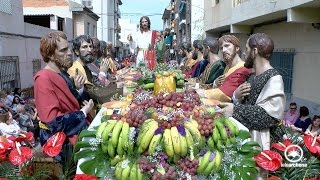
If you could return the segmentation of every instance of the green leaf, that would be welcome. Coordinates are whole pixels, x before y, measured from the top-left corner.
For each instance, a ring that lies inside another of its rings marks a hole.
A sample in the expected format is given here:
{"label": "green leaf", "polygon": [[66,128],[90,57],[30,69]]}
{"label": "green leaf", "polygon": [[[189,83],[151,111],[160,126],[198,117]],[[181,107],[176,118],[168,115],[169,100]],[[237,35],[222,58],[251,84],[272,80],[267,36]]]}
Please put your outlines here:
{"label": "green leaf", "polygon": [[243,146],[257,147],[261,147],[260,146],[257,142],[253,141],[250,141],[246,142]]}
{"label": "green leaf", "polygon": [[78,141],[75,146],[74,151],[75,152],[79,151],[81,148],[90,147],[91,147],[90,143],[87,141],[79,141],[81,142]]}
{"label": "green leaf", "polygon": [[78,140],[80,140],[84,137],[96,137],[96,131],[82,130],[78,136]]}
{"label": "green leaf", "polygon": [[107,159],[105,159],[101,161],[100,160],[102,159],[95,158],[96,161],[98,161],[96,166],[97,166],[96,168],[97,170],[95,174],[95,176],[99,177],[103,177],[108,175],[109,174],[110,166],[108,162],[105,160]]}
{"label": "green leaf", "polygon": [[89,149],[86,149],[82,150],[78,152],[77,151],[74,155],[74,160],[75,162],[82,158],[89,157],[95,157],[96,155],[96,151],[94,150]]}
{"label": "green leaf", "polygon": [[249,132],[242,130],[240,130],[238,135],[238,139],[239,138],[243,140],[247,140],[245,139],[251,138],[251,134]]}
{"label": "green leaf", "polygon": [[109,120],[110,118],[110,116],[108,115],[104,115],[103,117],[102,115],[101,122],[101,123]]}
{"label": "green leaf", "polygon": [[96,167],[95,168],[96,160],[94,159],[89,159],[91,160],[87,160],[81,163],[79,167],[80,167],[81,171],[86,174],[95,175],[95,171]]}
{"label": "green leaf", "polygon": [[240,165],[250,167],[256,167],[256,163],[254,159],[245,159],[241,161],[240,164]]}

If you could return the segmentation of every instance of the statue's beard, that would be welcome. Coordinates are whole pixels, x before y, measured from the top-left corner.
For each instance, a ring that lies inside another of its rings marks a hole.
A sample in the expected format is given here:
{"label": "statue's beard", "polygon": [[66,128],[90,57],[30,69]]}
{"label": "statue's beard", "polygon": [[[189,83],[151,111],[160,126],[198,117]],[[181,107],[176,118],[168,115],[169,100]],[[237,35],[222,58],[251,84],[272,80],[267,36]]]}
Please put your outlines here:
{"label": "statue's beard", "polygon": [[248,56],[245,57],[245,60],[244,67],[249,68],[253,68],[254,64],[255,57],[254,56],[252,52],[253,51],[251,51]]}
{"label": "statue's beard", "polygon": [[80,54],[79,58],[85,63],[88,64],[93,62],[95,58],[94,57],[92,54],[88,54],[84,55]]}
{"label": "statue's beard", "polygon": [[71,56],[67,56],[66,58],[62,60],[55,57],[53,60],[53,61],[58,67],[60,69],[65,68],[63,69],[68,69],[73,65],[73,61]]}

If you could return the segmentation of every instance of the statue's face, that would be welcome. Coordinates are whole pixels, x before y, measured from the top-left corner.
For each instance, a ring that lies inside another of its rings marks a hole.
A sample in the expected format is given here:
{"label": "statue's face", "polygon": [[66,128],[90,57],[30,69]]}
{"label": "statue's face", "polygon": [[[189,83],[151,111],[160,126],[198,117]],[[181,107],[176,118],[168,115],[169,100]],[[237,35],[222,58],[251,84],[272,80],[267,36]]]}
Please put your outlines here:
{"label": "statue's face", "polygon": [[92,63],[94,61],[93,44],[89,42],[83,41],[80,47],[79,52],[79,57],[83,62],[89,64],[87,63]]}
{"label": "statue's face", "polygon": [[68,41],[62,38],[60,38],[58,42],[57,40],[57,47],[53,56],[51,57],[51,61],[52,61],[60,68],[67,68],[71,67],[73,62],[72,57],[72,53],[68,45]]}
{"label": "statue's face", "polygon": [[221,46],[220,45],[220,50],[223,55],[223,58],[226,63],[226,64],[230,64],[233,60],[237,53],[237,48],[231,43],[224,41],[223,42]]}
{"label": "statue's face", "polygon": [[148,29],[149,23],[147,20],[148,19],[143,18],[141,21],[141,25],[143,29]]}

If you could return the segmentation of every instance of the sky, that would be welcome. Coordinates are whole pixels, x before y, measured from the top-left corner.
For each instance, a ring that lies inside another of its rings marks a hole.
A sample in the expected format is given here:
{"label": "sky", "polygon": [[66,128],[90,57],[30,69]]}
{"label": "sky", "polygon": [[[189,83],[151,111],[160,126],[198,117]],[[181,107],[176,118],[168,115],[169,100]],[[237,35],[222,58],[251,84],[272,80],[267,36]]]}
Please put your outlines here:
{"label": "sky", "polygon": [[154,30],[161,30],[163,29],[163,25],[162,16],[165,8],[169,5],[170,1],[171,0],[122,0],[122,4],[120,7],[121,15],[121,19],[131,19],[131,22],[134,23],[139,24],[139,21],[140,17],[145,15],[149,16],[151,23],[151,29]]}

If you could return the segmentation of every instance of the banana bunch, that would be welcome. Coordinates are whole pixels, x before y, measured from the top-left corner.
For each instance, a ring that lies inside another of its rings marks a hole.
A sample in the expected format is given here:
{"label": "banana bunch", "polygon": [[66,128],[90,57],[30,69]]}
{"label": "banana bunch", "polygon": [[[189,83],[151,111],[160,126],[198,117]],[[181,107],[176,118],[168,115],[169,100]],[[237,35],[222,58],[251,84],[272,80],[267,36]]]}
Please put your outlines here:
{"label": "banana bunch", "polygon": [[139,164],[135,162],[133,163],[132,163],[128,160],[124,160],[117,163],[117,165],[115,167],[114,175],[117,180],[140,180],[144,179],[143,175],[139,167]]}
{"label": "banana bunch", "polygon": [[205,139],[201,134],[198,128],[198,124],[197,121],[193,120],[189,120],[184,122],[184,126],[186,131],[186,135],[187,143],[188,147],[193,149],[194,154],[198,154],[203,147],[204,147],[205,143]]}
{"label": "banana bunch", "polygon": [[134,147],[134,142],[128,138],[130,137],[131,133],[134,133],[134,127],[129,127],[129,123],[119,120],[109,120],[107,121],[102,123],[99,127],[96,134],[96,137],[102,139],[101,147],[103,152],[107,153],[112,159],[118,155],[121,157],[127,153],[125,152],[129,152],[133,153]]}
{"label": "banana bunch", "polygon": [[161,141],[162,139],[162,132],[156,132],[157,129],[158,131],[158,122],[157,122],[153,119],[149,119],[145,121],[140,128],[139,134],[137,139],[138,151],[140,153],[144,153],[142,152],[148,151],[149,154],[152,154],[154,151],[155,153],[156,148]]}
{"label": "banana bunch", "polygon": [[211,150],[216,149],[217,149],[220,151],[222,151],[222,145],[236,144],[236,138],[235,138],[239,133],[239,129],[237,125],[231,120],[230,120],[227,118],[219,118],[214,121],[215,127],[214,127],[212,132],[212,136],[208,138],[207,143],[209,147]]}
{"label": "banana bunch", "polygon": [[197,169],[197,174],[203,175],[207,176],[213,173],[215,173],[219,171],[221,166],[223,155],[220,151],[213,151],[208,150],[203,156],[199,157],[199,165]]}

